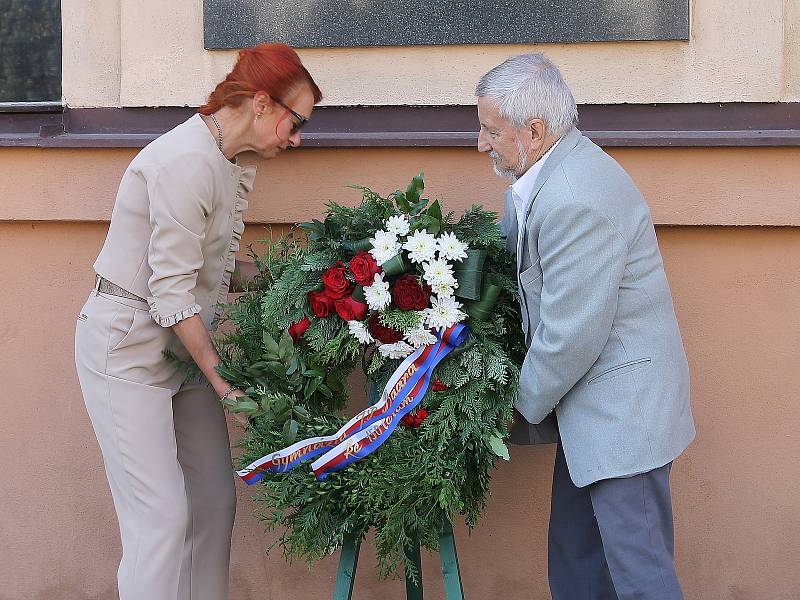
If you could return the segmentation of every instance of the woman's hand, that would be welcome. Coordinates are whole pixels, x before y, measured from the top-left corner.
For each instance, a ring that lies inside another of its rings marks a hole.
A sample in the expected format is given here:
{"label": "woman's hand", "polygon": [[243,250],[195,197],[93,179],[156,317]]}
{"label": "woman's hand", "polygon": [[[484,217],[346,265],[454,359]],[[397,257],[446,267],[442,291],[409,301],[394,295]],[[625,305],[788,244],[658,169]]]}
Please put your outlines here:
{"label": "woman's hand", "polygon": [[[192,357],[213,388],[220,399],[227,393],[227,398],[237,398],[245,395],[243,391],[236,389],[231,390],[231,384],[218,374],[215,368],[221,361],[212,342],[210,335],[199,315],[194,315],[177,323],[171,327]],[[247,417],[237,413],[232,413],[237,422],[243,425],[247,424]]]}
{"label": "woman's hand", "polygon": [[[242,413],[229,412],[237,423],[243,427],[247,427],[249,423],[248,417]],[[227,397],[234,399],[245,395],[244,392],[237,388],[229,393]]]}

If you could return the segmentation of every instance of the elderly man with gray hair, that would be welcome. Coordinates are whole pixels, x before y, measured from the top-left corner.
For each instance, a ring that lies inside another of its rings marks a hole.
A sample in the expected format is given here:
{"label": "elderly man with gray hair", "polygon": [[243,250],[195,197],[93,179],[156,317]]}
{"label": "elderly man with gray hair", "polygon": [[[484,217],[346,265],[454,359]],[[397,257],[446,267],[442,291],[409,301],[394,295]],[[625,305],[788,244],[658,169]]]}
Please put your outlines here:
{"label": "elderly man with gray hair", "polygon": [[554,600],[635,599],[671,600],[683,597],[674,567],[673,521],[669,483],[670,466],[696,435],[690,405],[688,366],[649,209],[638,189],[618,163],[576,129],[578,108],[557,67],[542,54],[513,56],[484,75],[476,87],[480,128],[478,150],[489,153],[497,174],[514,180],[505,197],[503,226],[508,250],[516,255],[523,330],[528,348],[521,372],[516,407],[522,417],[512,429],[512,440],[521,443],[557,442],[553,480],[548,553],[550,589]]}

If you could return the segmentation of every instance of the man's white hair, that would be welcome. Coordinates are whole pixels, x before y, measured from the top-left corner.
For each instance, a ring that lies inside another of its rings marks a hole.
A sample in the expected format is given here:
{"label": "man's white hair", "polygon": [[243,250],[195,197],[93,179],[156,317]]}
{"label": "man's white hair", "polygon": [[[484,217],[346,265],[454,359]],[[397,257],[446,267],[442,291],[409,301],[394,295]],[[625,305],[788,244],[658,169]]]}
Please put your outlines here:
{"label": "man's white hair", "polygon": [[524,127],[531,119],[540,118],[545,123],[548,133],[558,136],[565,134],[569,129],[577,124],[578,118],[575,101],[557,66],[542,53],[532,53],[514,56],[493,68],[481,78],[476,87],[475,96],[488,98],[497,105],[500,115],[517,127]]}

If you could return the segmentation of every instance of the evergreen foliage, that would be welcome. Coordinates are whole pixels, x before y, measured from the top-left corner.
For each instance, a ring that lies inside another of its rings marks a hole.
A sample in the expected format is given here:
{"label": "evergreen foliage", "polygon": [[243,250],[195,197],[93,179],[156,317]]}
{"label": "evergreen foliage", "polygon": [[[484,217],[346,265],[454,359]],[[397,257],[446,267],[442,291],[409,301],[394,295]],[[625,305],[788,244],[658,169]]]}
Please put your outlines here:
{"label": "evergreen foliage", "polygon": [[[320,285],[321,272],[337,260],[349,261],[360,241],[371,236],[392,214],[418,214],[434,229],[455,232],[460,239],[487,250],[487,267],[504,288],[488,323],[468,319],[470,338],[437,366],[432,376],[442,384],[439,391],[429,390],[420,406],[430,413],[418,428],[400,427],[373,453],[318,482],[306,464],[285,473],[265,473],[255,496],[259,516],[267,526],[280,532],[276,544],[289,560],[302,559],[310,564],[335,552],[347,536],[362,538],[374,528],[380,576],[402,576],[405,565],[404,548],[419,544],[435,552],[443,523],[461,514],[470,528],[476,524],[485,506],[493,465],[499,457],[508,458],[505,444],[524,347],[521,336],[512,259],[505,253],[495,214],[473,205],[458,221],[420,197],[423,185],[420,175],[403,191],[384,197],[362,187],[363,201],[357,208],[330,203],[325,219],[300,225],[308,238],[301,243],[293,236],[268,243],[266,253],[256,261],[262,273],[256,286],[229,305],[225,313],[234,330],[216,341],[224,362],[219,372],[248,395],[229,404],[228,409],[250,417],[237,460],[241,467],[296,440],[335,433],[346,421],[347,377],[360,363],[374,389],[380,391],[401,361],[383,358],[372,348],[363,356],[364,347],[349,332],[347,323],[337,316],[314,318],[305,296]],[[391,309],[381,315],[383,324],[403,332],[419,324],[419,312]],[[286,332],[288,326],[308,316],[312,324],[295,344]]]}

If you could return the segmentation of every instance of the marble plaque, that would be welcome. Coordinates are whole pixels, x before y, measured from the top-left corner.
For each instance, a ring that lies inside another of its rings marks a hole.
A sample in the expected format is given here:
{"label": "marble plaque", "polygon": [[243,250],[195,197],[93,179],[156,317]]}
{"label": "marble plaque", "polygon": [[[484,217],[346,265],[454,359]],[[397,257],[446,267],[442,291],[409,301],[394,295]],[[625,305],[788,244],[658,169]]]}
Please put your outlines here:
{"label": "marble plaque", "polygon": [[204,40],[206,49],[217,49],[249,47],[265,41],[280,41],[299,48],[377,46],[479,44],[552,43],[636,40],[687,40],[689,35],[689,0],[463,0],[403,0],[393,2],[382,0],[204,0]]}

